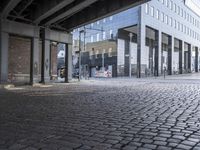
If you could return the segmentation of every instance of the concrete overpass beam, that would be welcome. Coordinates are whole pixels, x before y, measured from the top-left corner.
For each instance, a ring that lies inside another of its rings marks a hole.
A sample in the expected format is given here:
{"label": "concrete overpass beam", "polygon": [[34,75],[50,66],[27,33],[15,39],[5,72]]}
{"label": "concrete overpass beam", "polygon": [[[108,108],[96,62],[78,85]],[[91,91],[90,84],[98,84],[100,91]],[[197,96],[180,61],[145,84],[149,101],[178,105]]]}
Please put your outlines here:
{"label": "concrete overpass beam", "polygon": [[3,18],[7,18],[9,14],[17,5],[21,0],[9,0],[4,8],[2,12],[2,16]]}
{"label": "concrete overpass beam", "polygon": [[50,16],[58,11],[67,5],[73,2],[75,0],[63,0],[51,1],[45,0],[43,4],[41,4],[37,10],[34,15],[34,21],[35,23],[39,23],[44,19]]}

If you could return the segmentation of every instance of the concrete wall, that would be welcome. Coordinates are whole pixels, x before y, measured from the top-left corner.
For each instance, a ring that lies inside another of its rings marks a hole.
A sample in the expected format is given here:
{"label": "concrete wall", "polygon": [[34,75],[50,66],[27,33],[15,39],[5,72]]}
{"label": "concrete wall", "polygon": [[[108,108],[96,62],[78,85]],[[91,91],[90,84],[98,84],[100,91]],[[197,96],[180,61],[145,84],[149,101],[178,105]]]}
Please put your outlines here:
{"label": "concrete wall", "polygon": [[[13,72],[13,73],[17,72],[19,73],[21,72],[27,74],[28,70],[32,69],[31,74],[32,78],[30,82],[36,83],[40,81],[40,70],[41,66],[40,64],[41,60],[40,39],[40,27],[9,21],[2,21],[1,19],[0,28],[0,58],[1,56],[0,63],[0,81],[3,82],[8,82],[8,74],[9,76],[8,65],[10,70],[14,71]],[[53,41],[69,44],[72,44],[72,35],[67,33],[63,32],[54,31],[49,29],[46,29],[45,35],[46,39],[44,40],[45,42],[45,54],[44,59],[45,57],[44,66],[44,70],[45,80],[46,78],[48,82],[49,81],[50,75],[50,42]],[[15,35],[19,37],[26,37],[31,39],[28,43],[22,40],[21,41],[21,42],[14,41],[17,40],[12,38],[10,46],[9,43],[9,36],[11,35]],[[68,60],[72,61],[72,48],[69,45],[69,56]],[[29,63],[25,61],[28,59],[32,61],[31,63],[33,65],[30,67]],[[31,54],[26,53],[32,49],[32,54],[33,58],[31,58]],[[20,59],[19,64],[14,64],[14,62],[18,60],[16,59]],[[69,80],[71,77],[71,70],[70,70],[69,71]],[[20,64],[24,64],[26,65],[20,67],[19,69]],[[24,54],[25,55],[30,55],[26,57],[25,59]],[[24,58],[23,62],[24,63],[22,63],[21,59]],[[9,45],[10,47],[10,51],[12,52],[9,52]],[[21,68],[27,69],[26,71]],[[72,67],[70,66],[68,67],[71,69]],[[68,63],[71,64],[72,66],[72,62]],[[9,62],[8,59],[12,61]],[[29,68],[26,67],[29,66]],[[10,53],[11,55],[8,54]]]}

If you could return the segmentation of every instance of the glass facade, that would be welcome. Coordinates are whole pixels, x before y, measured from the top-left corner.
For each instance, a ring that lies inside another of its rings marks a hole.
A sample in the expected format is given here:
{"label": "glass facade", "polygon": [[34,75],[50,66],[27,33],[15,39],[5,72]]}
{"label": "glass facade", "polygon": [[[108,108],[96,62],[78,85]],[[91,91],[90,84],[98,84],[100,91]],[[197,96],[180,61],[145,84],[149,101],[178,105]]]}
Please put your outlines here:
{"label": "glass facade", "polygon": [[82,72],[89,72],[90,76],[97,76],[98,72],[102,72],[109,70],[112,77],[119,76],[138,76],[138,71],[141,76],[157,76],[165,73],[169,75],[174,74],[178,74],[194,72],[198,72],[200,68],[199,60],[200,56],[199,50],[200,46],[200,17],[185,5],[185,1],[179,0],[172,1],[172,0],[153,0],[142,5],[102,19],[74,30],[73,33],[73,37],[74,43],[77,43],[74,49],[80,48],[83,59],[81,59],[81,64]]}

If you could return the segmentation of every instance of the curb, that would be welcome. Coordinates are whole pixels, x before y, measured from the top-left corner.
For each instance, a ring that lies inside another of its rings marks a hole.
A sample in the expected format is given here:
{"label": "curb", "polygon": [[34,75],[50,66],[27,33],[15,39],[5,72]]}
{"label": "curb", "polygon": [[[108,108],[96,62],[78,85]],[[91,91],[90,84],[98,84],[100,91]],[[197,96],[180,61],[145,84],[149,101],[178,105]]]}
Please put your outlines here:
{"label": "curb", "polygon": [[0,84],[0,89],[5,89],[14,88],[16,86],[13,84]]}

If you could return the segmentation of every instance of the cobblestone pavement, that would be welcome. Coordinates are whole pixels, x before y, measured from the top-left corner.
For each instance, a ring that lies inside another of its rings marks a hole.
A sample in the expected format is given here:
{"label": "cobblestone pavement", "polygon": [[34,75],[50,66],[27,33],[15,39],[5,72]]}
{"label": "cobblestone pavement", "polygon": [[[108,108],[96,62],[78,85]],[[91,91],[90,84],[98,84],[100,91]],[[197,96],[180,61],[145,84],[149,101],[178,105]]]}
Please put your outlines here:
{"label": "cobblestone pavement", "polygon": [[80,83],[60,84],[56,84],[51,87],[27,87],[11,88],[7,90],[0,90],[0,150],[73,150],[133,150],[135,149],[142,150],[159,149],[157,150],[183,149],[187,150],[189,149],[200,150],[200,80],[189,81],[187,80],[172,80],[140,79],[107,79],[109,80],[83,81]]}

